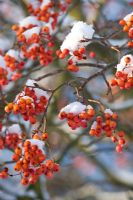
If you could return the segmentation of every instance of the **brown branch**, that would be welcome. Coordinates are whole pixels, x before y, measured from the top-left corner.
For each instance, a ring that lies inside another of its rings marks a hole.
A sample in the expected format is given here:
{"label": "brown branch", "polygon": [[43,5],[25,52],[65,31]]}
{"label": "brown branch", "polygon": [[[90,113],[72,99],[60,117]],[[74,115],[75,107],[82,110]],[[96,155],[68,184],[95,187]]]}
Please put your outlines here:
{"label": "brown branch", "polygon": [[83,89],[88,83],[88,82],[97,77],[103,75],[103,73],[104,73],[108,70],[115,66],[117,63],[118,62],[116,62],[106,65],[106,67],[102,69],[102,70],[97,72],[86,79],[82,85],[80,86],[80,90],[84,90]]}
{"label": "brown branch", "polygon": [[38,81],[39,81],[50,76],[52,76],[56,75],[60,73],[62,73],[66,71],[65,69],[59,69],[53,72],[51,72],[47,74],[41,76],[33,80]]}

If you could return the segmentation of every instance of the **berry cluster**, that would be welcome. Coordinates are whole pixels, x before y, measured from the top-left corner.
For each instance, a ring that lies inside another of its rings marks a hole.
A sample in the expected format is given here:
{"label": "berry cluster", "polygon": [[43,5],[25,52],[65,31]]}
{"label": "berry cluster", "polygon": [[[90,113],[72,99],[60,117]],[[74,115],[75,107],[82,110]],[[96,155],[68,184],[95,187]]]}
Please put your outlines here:
{"label": "berry cluster", "polygon": [[16,133],[8,133],[7,135],[6,133],[5,140],[5,146],[6,146],[11,149],[15,149],[18,145],[20,143],[21,143],[22,138]]}
{"label": "berry cluster", "polygon": [[[15,149],[15,153],[12,158],[16,163],[14,167],[14,170],[21,173],[22,177],[21,179],[21,183],[22,185],[33,184],[37,181],[40,175],[44,174],[46,177],[51,178],[53,175],[53,173],[58,171],[59,169],[59,165],[55,163],[51,160],[46,160],[46,154],[45,154],[43,149],[44,143],[40,140],[35,139],[31,139],[25,141],[22,147],[18,147]],[[45,164],[44,162],[45,160]]]}
{"label": "berry cluster", "polygon": [[19,51],[18,51],[11,49],[5,54],[4,58],[6,63],[6,65],[11,71],[18,70],[24,69],[23,68],[25,63],[24,63],[20,57],[20,55]]}
{"label": "berry cluster", "polygon": [[8,72],[6,68],[6,64],[3,55],[2,57],[2,53],[1,51],[0,60],[0,86],[2,86],[7,85],[9,80],[8,79]]}
{"label": "berry cluster", "polygon": [[8,176],[8,168],[6,166],[0,173],[0,178],[4,179],[8,178],[9,174]]}
{"label": "berry cluster", "polygon": [[106,109],[103,114],[103,116],[97,116],[96,121],[94,121],[89,132],[90,135],[93,136],[100,137],[102,134],[103,133],[107,136],[105,137],[110,137],[113,142],[118,144],[116,146],[116,151],[118,152],[122,152],[122,149],[126,142],[126,140],[124,138],[125,135],[123,131],[116,131],[117,123],[118,116],[117,113],[113,113],[110,109]]}
{"label": "berry cluster", "polygon": [[8,83],[8,76],[7,78],[8,73],[6,69],[5,69],[0,66],[0,86],[7,85]]}
{"label": "berry cluster", "polygon": [[116,71],[115,76],[114,80],[113,78],[111,82],[111,86],[119,86],[120,89],[129,89],[133,87],[133,75],[132,77],[133,73],[133,56],[131,55],[127,55],[122,57],[120,62],[117,66],[117,73]]}
{"label": "berry cluster", "polygon": [[21,71],[24,65],[24,62],[20,59],[18,55],[19,55],[19,52],[16,51],[12,49],[10,50],[4,55],[3,51],[2,53],[1,51],[0,60],[0,86],[2,86],[6,85],[11,81],[15,81],[21,77]]}
{"label": "berry cluster", "polygon": [[34,3],[29,4],[28,9],[31,14],[36,16],[38,20],[42,21],[46,23],[50,22],[51,23],[51,27],[54,29],[57,23],[57,20],[59,16],[59,13],[61,13],[67,10],[67,9],[69,5],[72,1],[70,0],[65,0],[61,2],[62,1],[54,2],[50,0],[48,1],[42,0],[38,0],[36,5],[35,7]]}
{"label": "berry cluster", "polygon": [[48,133],[40,131],[41,130],[33,130],[33,133],[32,138],[35,139],[45,141],[48,139]]}
{"label": "berry cluster", "polygon": [[40,64],[40,65],[45,66],[46,66],[53,61],[53,51],[47,47],[48,48],[44,48],[44,47],[41,43],[40,45],[36,44],[32,44],[31,46],[27,48],[24,44],[21,48],[24,56],[25,57],[32,60],[38,60]]}
{"label": "berry cluster", "polygon": [[32,16],[30,16],[20,21],[19,25],[13,25],[12,29],[16,32],[18,42],[21,43],[21,52],[24,58],[35,60],[36,59],[39,61],[42,66],[46,66],[47,65],[51,62],[53,61],[53,52],[50,48],[54,46],[54,44],[52,41],[51,43],[52,37],[50,34],[50,28],[46,25],[44,26],[41,21],[38,21],[36,17]]}
{"label": "berry cluster", "polygon": [[13,125],[12,125],[6,128],[7,127],[3,127],[1,131],[0,144],[0,149],[2,149],[6,148],[14,150],[17,146],[21,143],[24,136],[24,135],[21,130],[19,126],[20,125],[15,124]]}
{"label": "berry cluster", "polygon": [[[73,57],[68,60],[67,66],[67,70],[72,71],[70,72],[75,72],[79,71],[79,67],[75,65],[77,64],[76,63],[75,61],[84,59],[86,58],[85,51],[86,53],[86,49],[83,47],[82,47],[77,50],[73,51]],[[67,49],[62,50],[64,51],[58,50],[56,52],[57,56],[61,59],[63,59],[68,56],[69,52],[69,50]]]}
{"label": "berry cluster", "polygon": [[128,77],[128,75],[123,72],[119,71],[117,73],[116,71],[115,78],[116,79],[112,79],[111,82],[111,86],[119,86],[120,89],[129,89],[133,87],[133,77]]}
{"label": "berry cluster", "polygon": [[[71,57],[70,58],[68,61],[67,65],[67,69],[70,71],[75,72],[79,71],[79,67],[76,65],[77,61],[82,60],[88,59],[87,58],[86,54],[86,50],[85,48],[88,44],[90,40],[91,40],[95,31],[94,30],[92,25],[88,25],[85,23],[81,21],[75,23],[70,32],[66,37],[62,44],[59,51],[58,49],[56,53],[60,59],[63,59],[70,54]],[[75,36],[75,31],[78,34],[76,35]]]}
{"label": "berry cluster", "polygon": [[61,120],[66,119],[67,119],[67,124],[68,122],[69,128],[70,126],[72,130],[76,130],[74,129],[81,127],[86,128],[87,126],[87,122],[91,120],[94,116],[95,115],[95,111],[90,105],[86,106],[79,102],[74,102],[61,109],[60,114],[59,112],[59,117]]}
{"label": "berry cluster", "polygon": [[[5,107],[5,111],[8,113],[13,112],[13,114],[20,114],[22,115],[24,120],[27,121],[29,120],[31,124],[35,124],[36,122],[36,116],[39,114],[43,113],[47,104],[48,98],[48,94],[44,91],[38,88],[33,88],[29,86],[25,86],[24,91],[17,95],[17,96],[14,102],[10,103]],[[33,82],[35,83],[34,80]]]}
{"label": "berry cluster", "polygon": [[132,13],[128,14],[128,15],[123,18],[125,19],[120,20],[119,23],[122,27],[123,25],[123,30],[124,32],[128,32],[128,35],[131,40],[131,41],[128,42],[128,47],[133,47],[133,40],[132,42],[133,38],[133,13]]}

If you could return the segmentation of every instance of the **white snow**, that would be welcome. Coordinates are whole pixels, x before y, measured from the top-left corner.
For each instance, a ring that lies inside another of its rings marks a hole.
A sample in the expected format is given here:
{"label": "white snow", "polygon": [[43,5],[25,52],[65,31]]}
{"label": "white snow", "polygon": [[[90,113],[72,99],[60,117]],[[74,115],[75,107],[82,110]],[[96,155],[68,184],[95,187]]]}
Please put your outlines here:
{"label": "white snow", "polygon": [[23,27],[27,28],[30,24],[34,25],[41,26],[41,22],[37,20],[38,19],[34,16],[29,16],[25,18],[19,22],[19,24],[22,28]]}
{"label": "white snow", "polygon": [[34,43],[30,45],[28,49],[29,52],[31,49],[35,47],[39,47],[39,44],[38,43]]}
{"label": "white snow", "polygon": [[45,6],[49,3],[50,3],[50,0],[43,0],[40,7],[42,10],[44,7]]}
{"label": "white snow", "polygon": [[32,98],[29,96],[22,96],[24,97],[20,97],[26,100],[26,99],[30,99],[33,103],[34,102],[33,98]]}
{"label": "white snow", "polygon": [[8,127],[8,131],[10,134],[13,133],[17,133],[19,136],[22,132],[20,126],[18,124],[14,124]]}
{"label": "white snow", "polygon": [[25,96],[25,92],[23,90],[22,92],[17,95],[16,94],[15,101],[16,101],[21,97]]}
{"label": "white snow", "polygon": [[92,39],[94,32],[95,32],[93,28],[93,25],[88,25],[85,23],[81,21],[77,22],[76,22],[72,28],[70,33],[67,35],[60,48],[62,52],[64,49],[68,49],[72,52],[78,49],[78,48],[86,46],[89,43],[87,42],[81,42],[81,40],[90,39]]}
{"label": "white snow", "polygon": [[124,19],[126,22],[130,21],[131,17],[132,15],[133,17],[133,12],[131,12],[131,13],[125,16]]}
{"label": "white snow", "polygon": [[6,68],[6,64],[4,59],[3,56],[0,55],[0,67],[1,67],[5,69]]}
{"label": "white snow", "polygon": [[30,99],[32,103],[32,106],[35,107],[34,103],[34,99],[29,96],[26,96],[24,92],[21,93],[17,95],[15,100],[18,105],[21,99],[22,98],[26,100],[26,99]]}
{"label": "white snow", "polygon": [[34,87],[35,85],[33,84],[38,83],[34,80],[30,79],[28,79],[25,85],[28,86]]}
{"label": "white snow", "polygon": [[33,34],[35,34],[39,35],[40,33],[41,28],[39,27],[34,27],[30,29],[29,29],[26,31],[22,33],[25,37],[27,40],[32,37]]}
{"label": "white snow", "polygon": [[38,1],[39,0],[28,0],[28,4],[31,4],[34,9],[39,8],[40,4]]}
{"label": "white snow", "polygon": [[38,98],[41,98],[39,97],[44,96],[45,96],[48,100],[49,96],[47,92],[42,90],[43,89],[35,88],[34,89],[35,93]]}
{"label": "white snow", "polygon": [[95,120],[91,126],[91,129],[96,129],[97,125],[97,122]]}
{"label": "white snow", "polygon": [[19,51],[12,49],[11,49],[5,54],[8,55],[16,59],[17,60],[19,60]]}
{"label": "white snow", "polygon": [[104,113],[107,114],[113,115],[113,113],[111,109],[106,109],[105,108]]}
{"label": "white snow", "polygon": [[89,109],[93,109],[94,108],[90,105],[86,105],[88,106],[85,108]]}
{"label": "white snow", "polygon": [[61,109],[60,113],[63,112],[67,113],[71,113],[78,114],[82,112],[86,109],[86,106],[81,103],[76,101],[76,102],[71,103],[63,108]]}

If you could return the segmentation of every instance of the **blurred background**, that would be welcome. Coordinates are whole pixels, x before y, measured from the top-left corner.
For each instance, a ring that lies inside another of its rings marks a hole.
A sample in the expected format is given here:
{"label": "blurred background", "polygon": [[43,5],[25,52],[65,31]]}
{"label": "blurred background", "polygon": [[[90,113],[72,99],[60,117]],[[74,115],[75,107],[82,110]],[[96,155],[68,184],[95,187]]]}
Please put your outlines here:
{"label": "blurred background", "polygon": [[[49,155],[61,164],[61,169],[52,180],[47,180],[43,177],[34,185],[27,187],[20,186],[19,177],[14,177],[7,180],[0,180],[0,200],[104,200],[133,200],[133,148],[132,144],[133,136],[133,94],[132,90],[126,91],[121,91],[115,87],[112,91],[113,95],[106,95],[108,89],[103,77],[98,77],[90,81],[85,90],[85,97],[87,98],[100,100],[104,105],[119,113],[120,118],[119,127],[126,131],[129,142],[128,146],[123,153],[119,154],[115,152],[115,146],[107,139],[101,138],[97,140],[88,136],[89,128],[84,131],[80,129],[73,131],[68,127],[66,123],[58,120],[57,116],[61,108],[72,101],[76,100],[73,90],[68,87],[59,90],[54,97],[49,110],[48,121],[48,132],[50,136],[48,141],[50,149]],[[105,37],[117,30],[121,30],[118,21],[133,10],[133,0],[73,0],[69,9],[67,15],[61,16],[55,36],[55,42],[58,49],[65,36],[70,30],[74,22],[82,20],[89,24],[93,23],[96,31],[95,38],[101,37]],[[0,0],[0,47],[4,52],[13,47],[15,39],[15,35],[11,30],[11,26],[20,20],[29,15],[27,10],[28,0]],[[119,58],[127,52],[125,46],[127,42],[127,35],[121,32],[113,37],[108,39],[109,46],[96,41],[92,42],[87,49],[89,62],[94,63],[112,63],[119,60]],[[71,73],[60,74],[53,77],[49,77],[40,81],[41,85],[49,88],[53,88],[57,85],[76,76],[87,77],[96,72],[97,68],[82,67],[79,72],[75,74]],[[56,60],[48,67],[42,69],[30,75],[31,79],[37,77],[41,74],[45,74],[59,68],[64,68],[66,63]],[[5,87],[5,91],[10,94],[8,98],[11,100],[15,98],[15,95],[23,89],[26,79],[24,78],[15,83],[18,85],[13,85]],[[10,159],[12,153],[7,150],[0,151],[0,163]],[[109,82],[115,71],[115,69],[107,71],[106,77]],[[28,132],[32,128],[24,122],[23,126]],[[26,64],[28,71],[34,63],[30,62]],[[122,48],[119,53],[110,46]],[[96,54],[95,58],[89,57],[91,51]]]}

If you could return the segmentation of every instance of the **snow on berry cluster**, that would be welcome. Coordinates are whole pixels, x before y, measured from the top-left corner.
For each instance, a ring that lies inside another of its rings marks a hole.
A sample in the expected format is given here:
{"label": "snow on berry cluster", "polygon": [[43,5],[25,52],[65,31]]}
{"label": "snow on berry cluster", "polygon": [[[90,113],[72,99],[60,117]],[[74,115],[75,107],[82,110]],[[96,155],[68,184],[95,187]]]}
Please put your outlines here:
{"label": "snow on berry cluster", "polygon": [[57,55],[58,55],[60,59],[64,59],[66,56],[70,54],[71,56],[69,60],[68,59],[68,64],[67,69],[74,72],[76,72],[80,69],[76,66],[76,61],[79,60],[85,59],[85,51],[86,53],[85,47],[88,45],[89,41],[90,40],[91,40],[93,36],[95,31],[94,32],[93,25],[88,25],[85,23],[81,21],[80,21],[76,23],[75,23],[72,28],[69,34],[67,35],[60,48],[61,49],[57,51]]}
{"label": "snow on berry cluster", "polygon": [[45,158],[47,157],[45,152],[44,149],[44,142],[40,140],[36,139],[28,139],[21,145],[23,146],[18,146],[15,150],[15,152],[12,157],[13,161],[17,162],[16,163],[14,167],[14,170],[17,172],[21,173],[22,178],[21,179],[21,184],[24,185],[31,184],[35,184],[38,179],[40,175],[44,175],[48,178],[52,178],[53,174],[59,170],[59,165],[54,162],[53,160],[47,159]]}
{"label": "snow on berry cluster", "polygon": [[[46,25],[48,24],[44,24],[40,21],[34,16],[29,16],[20,21],[18,25],[13,25],[12,29],[16,32],[18,42],[21,44],[21,53],[23,57],[28,59],[35,60],[35,59],[39,61],[42,66],[45,66],[52,62],[53,58],[51,47],[53,47],[54,43],[50,40],[52,40],[52,38],[49,27]],[[45,42],[45,46],[44,44]]]}
{"label": "snow on berry cluster", "polygon": [[16,114],[21,114],[22,115],[24,120],[27,121],[29,120],[31,124],[35,124],[36,123],[36,119],[37,115],[42,113],[46,111],[45,110],[48,100],[49,96],[46,92],[41,89],[35,87],[34,85],[36,82],[32,80],[28,80],[24,89],[24,91],[23,91],[17,95],[14,101],[14,102],[9,103],[5,108],[5,111],[8,113],[13,112],[13,114],[18,115]]}
{"label": "snow on berry cluster", "polygon": [[72,0],[63,0],[55,2],[51,0],[37,0],[35,1],[29,0],[29,4],[28,9],[31,14],[37,17],[38,20],[45,22],[45,23],[50,22],[51,27],[54,29],[57,23],[59,15],[67,10],[68,6],[71,4]]}
{"label": "snow on berry cluster", "polygon": [[8,82],[8,70],[7,72],[5,61],[3,56],[1,54],[0,57],[0,86],[6,85]]}
{"label": "snow on berry cluster", "polygon": [[119,86],[120,89],[129,89],[133,87],[133,56],[129,54],[130,55],[126,55],[121,58],[120,62],[117,66],[117,71],[115,75],[115,78],[111,81],[111,85],[114,86]]}
{"label": "snow on berry cluster", "polygon": [[[19,137],[20,141],[18,143],[15,136],[20,134],[21,131],[17,124],[12,126],[7,129],[9,133],[6,135],[5,140],[1,140],[1,137],[0,140],[0,146],[2,143],[1,141],[4,141],[3,146],[5,145],[6,148],[12,148],[14,152],[12,156],[12,161],[15,162],[14,167],[14,169],[16,172],[21,174],[21,184],[24,185],[31,184],[35,184],[38,179],[40,175],[44,175],[48,178],[52,178],[54,174],[54,173],[59,171],[59,165],[52,160],[48,158],[44,149],[45,147],[45,142],[44,142],[48,137],[48,133],[44,133],[40,131],[40,132],[35,130],[33,136],[32,134],[32,139],[25,139],[22,134],[22,138]],[[9,169],[5,167],[0,173],[0,178],[4,179],[8,177],[9,173],[8,174]],[[16,141],[16,144],[12,143],[13,139]],[[13,133],[15,128],[17,133]],[[1,148],[2,149],[5,147]]]}
{"label": "snow on berry cluster", "polygon": [[121,20],[120,21],[119,23],[122,27],[123,25],[123,30],[124,32],[128,32],[128,35],[131,40],[131,41],[128,42],[128,47],[133,47],[133,12],[131,12],[131,13],[127,15]]}
{"label": "snow on berry cluster", "polygon": [[117,126],[117,123],[118,117],[117,113],[113,113],[110,109],[106,109],[103,114],[103,116],[97,116],[96,121],[94,121],[89,132],[90,135],[92,136],[99,137],[104,133],[106,137],[110,137],[113,142],[116,143],[116,151],[118,152],[122,152],[123,148],[126,143],[125,135],[124,131],[118,131],[116,130]]}
{"label": "snow on berry cluster", "polygon": [[53,1],[47,0],[49,1],[43,0],[45,1],[38,0],[34,1],[30,0],[28,2],[28,8],[31,14],[31,16],[26,17],[20,21],[17,25],[12,25],[12,30],[15,31],[17,39],[16,42],[17,50],[16,47],[15,47],[4,53],[0,51],[0,86],[3,86],[8,84],[12,81],[16,81],[16,80],[21,78],[24,67],[25,69],[27,58],[29,61],[29,59],[34,61],[35,60],[39,62],[41,66],[46,66],[53,61],[53,55],[54,51],[53,46],[54,48],[54,43],[52,35],[53,34],[57,24],[59,15],[64,13],[63,12],[67,9],[71,2],[71,0],[68,0],[57,3],[53,3]]}
{"label": "snow on berry cluster", "polygon": [[16,32],[18,42],[21,43],[21,47],[22,55],[26,58],[34,60],[37,59],[42,66],[46,66],[53,61],[53,49],[50,48],[54,46],[52,35],[58,21],[59,13],[61,14],[62,12],[66,11],[66,10],[71,2],[71,1],[66,0],[59,3],[54,3],[54,2],[49,0],[49,1],[43,0],[45,1],[39,1],[33,2],[35,1],[29,1],[28,7],[29,11],[31,14],[31,16],[29,16],[20,21],[18,25],[13,25],[12,29]]}
{"label": "snow on berry cluster", "polygon": [[60,110],[59,117],[61,120],[66,119],[68,124],[73,130],[80,127],[86,128],[87,126],[87,122],[91,120],[94,116],[95,115],[95,111],[92,106],[89,105],[87,106],[79,102],[75,102],[71,103]]}
{"label": "snow on berry cluster", "polygon": [[[23,67],[23,62],[22,62],[19,60],[18,60],[12,56],[11,55],[11,49],[9,53],[8,51],[7,53],[4,57],[4,55],[1,51],[0,60],[0,85],[1,87],[7,85],[9,82],[14,81],[15,81],[21,77],[21,75],[20,71]],[[10,53],[10,57],[9,55]]]}
{"label": "snow on berry cluster", "polygon": [[101,137],[103,133],[104,133],[106,137],[110,137],[113,142],[118,144],[116,146],[116,151],[118,152],[122,152],[123,147],[126,143],[125,137],[124,139],[125,133],[122,131],[118,131],[116,130],[117,126],[117,121],[118,117],[117,113],[113,113],[110,109],[105,109],[102,115],[98,116],[96,116],[95,110],[89,105],[87,106],[79,102],[74,102],[69,104],[60,110],[59,117],[61,120],[66,119],[68,124],[71,128],[73,130],[80,127],[87,128],[87,122],[91,122],[94,117],[97,119],[94,121],[93,122],[90,130],[89,133],[91,136],[100,137]]}
{"label": "snow on berry cluster", "polygon": [[16,50],[12,49],[11,49],[8,51],[7,52],[4,57],[6,64],[6,65],[11,71],[18,70],[16,69],[20,70],[23,69],[24,65],[24,61],[22,61],[20,54],[20,52]]}
{"label": "snow on berry cluster", "polygon": [[[0,149],[8,148],[14,150],[18,145],[18,144],[22,142],[23,134],[21,130],[19,125],[18,124],[14,124],[12,125],[7,127],[3,127],[0,133],[1,137],[0,135]],[[4,133],[6,134],[3,134]]]}

